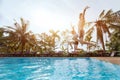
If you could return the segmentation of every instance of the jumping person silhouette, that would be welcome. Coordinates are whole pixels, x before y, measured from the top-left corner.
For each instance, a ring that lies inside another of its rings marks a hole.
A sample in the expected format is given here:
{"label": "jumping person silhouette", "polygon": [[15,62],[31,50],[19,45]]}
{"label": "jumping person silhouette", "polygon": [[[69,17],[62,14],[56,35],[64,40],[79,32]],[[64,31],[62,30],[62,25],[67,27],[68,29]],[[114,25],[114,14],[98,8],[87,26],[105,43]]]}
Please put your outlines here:
{"label": "jumping person silhouette", "polygon": [[79,40],[81,44],[86,44],[95,46],[94,45],[94,44],[91,43],[83,40],[84,39],[84,35],[85,31],[84,33],[85,20],[85,13],[86,11],[89,7],[87,5],[83,11],[83,13],[80,13],[79,17],[78,30]]}

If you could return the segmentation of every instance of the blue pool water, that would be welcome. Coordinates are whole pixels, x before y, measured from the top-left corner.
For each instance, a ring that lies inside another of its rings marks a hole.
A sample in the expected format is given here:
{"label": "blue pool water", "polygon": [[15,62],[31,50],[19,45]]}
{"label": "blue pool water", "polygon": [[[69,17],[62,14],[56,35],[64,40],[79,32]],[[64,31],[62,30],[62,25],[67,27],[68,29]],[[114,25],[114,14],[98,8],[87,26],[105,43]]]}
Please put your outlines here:
{"label": "blue pool water", "polygon": [[106,62],[91,58],[0,58],[0,80],[120,80],[120,66],[110,63]]}

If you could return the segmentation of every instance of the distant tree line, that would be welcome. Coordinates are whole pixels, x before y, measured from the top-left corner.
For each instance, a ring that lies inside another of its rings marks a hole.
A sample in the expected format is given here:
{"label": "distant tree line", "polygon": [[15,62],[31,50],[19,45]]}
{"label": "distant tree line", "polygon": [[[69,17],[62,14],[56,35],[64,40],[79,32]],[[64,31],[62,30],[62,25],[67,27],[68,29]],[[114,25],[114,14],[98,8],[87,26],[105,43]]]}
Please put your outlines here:
{"label": "distant tree line", "polygon": [[[44,32],[39,34],[35,34],[31,31],[28,31],[28,25],[30,23],[22,18],[20,19],[20,23],[15,21],[14,26],[2,26],[0,29],[0,53],[5,53],[3,54],[12,53],[46,53],[50,53],[54,52],[58,49],[59,51],[59,49],[64,52],[69,52],[69,49],[72,48],[72,38],[71,31],[67,29],[61,32],[59,31],[50,30],[48,34]],[[102,50],[107,51],[105,50],[112,51],[120,51],[120,11],[114,12],[112,10],[108,10],[108,11],[103,10],[100,14],[96,21],[91,22],[87,22],[86,25],[88,25],[89,29],[85,34],[85,40],[91,42],[92,42],[92,38],[94,33],[96,36],[95,44],[96,42],[97,44],[96,48],[101,47],[102,47]],[[88,45],[88,48],[89,50],[93,47]]]}

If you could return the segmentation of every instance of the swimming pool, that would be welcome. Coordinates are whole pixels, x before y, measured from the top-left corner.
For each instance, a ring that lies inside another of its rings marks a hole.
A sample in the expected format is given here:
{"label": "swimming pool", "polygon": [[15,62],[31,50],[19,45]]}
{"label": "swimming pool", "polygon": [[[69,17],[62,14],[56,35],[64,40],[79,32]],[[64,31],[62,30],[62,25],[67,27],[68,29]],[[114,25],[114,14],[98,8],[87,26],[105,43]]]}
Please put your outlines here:
{"label": "swimming pool", "polygon": [[91,58],[0,58],[0,80],[119,80],[120,78],[120,66],[110,63],[106,62]]}

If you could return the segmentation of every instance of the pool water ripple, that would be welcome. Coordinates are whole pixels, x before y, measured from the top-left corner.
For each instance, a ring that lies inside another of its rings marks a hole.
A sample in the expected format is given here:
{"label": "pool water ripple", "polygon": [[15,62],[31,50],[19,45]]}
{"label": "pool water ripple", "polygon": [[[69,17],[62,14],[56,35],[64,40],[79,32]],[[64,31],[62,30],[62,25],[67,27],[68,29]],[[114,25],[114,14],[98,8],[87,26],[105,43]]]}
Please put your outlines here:
{"label": "pool water ripple", "polygon": [[113,64],[108,62],[101,61],[96,59],[88,58],[0,58],[0,80],[119,80],[120,78],[120,73],[119,75],[120,70],[120,66],[118,65]]}

